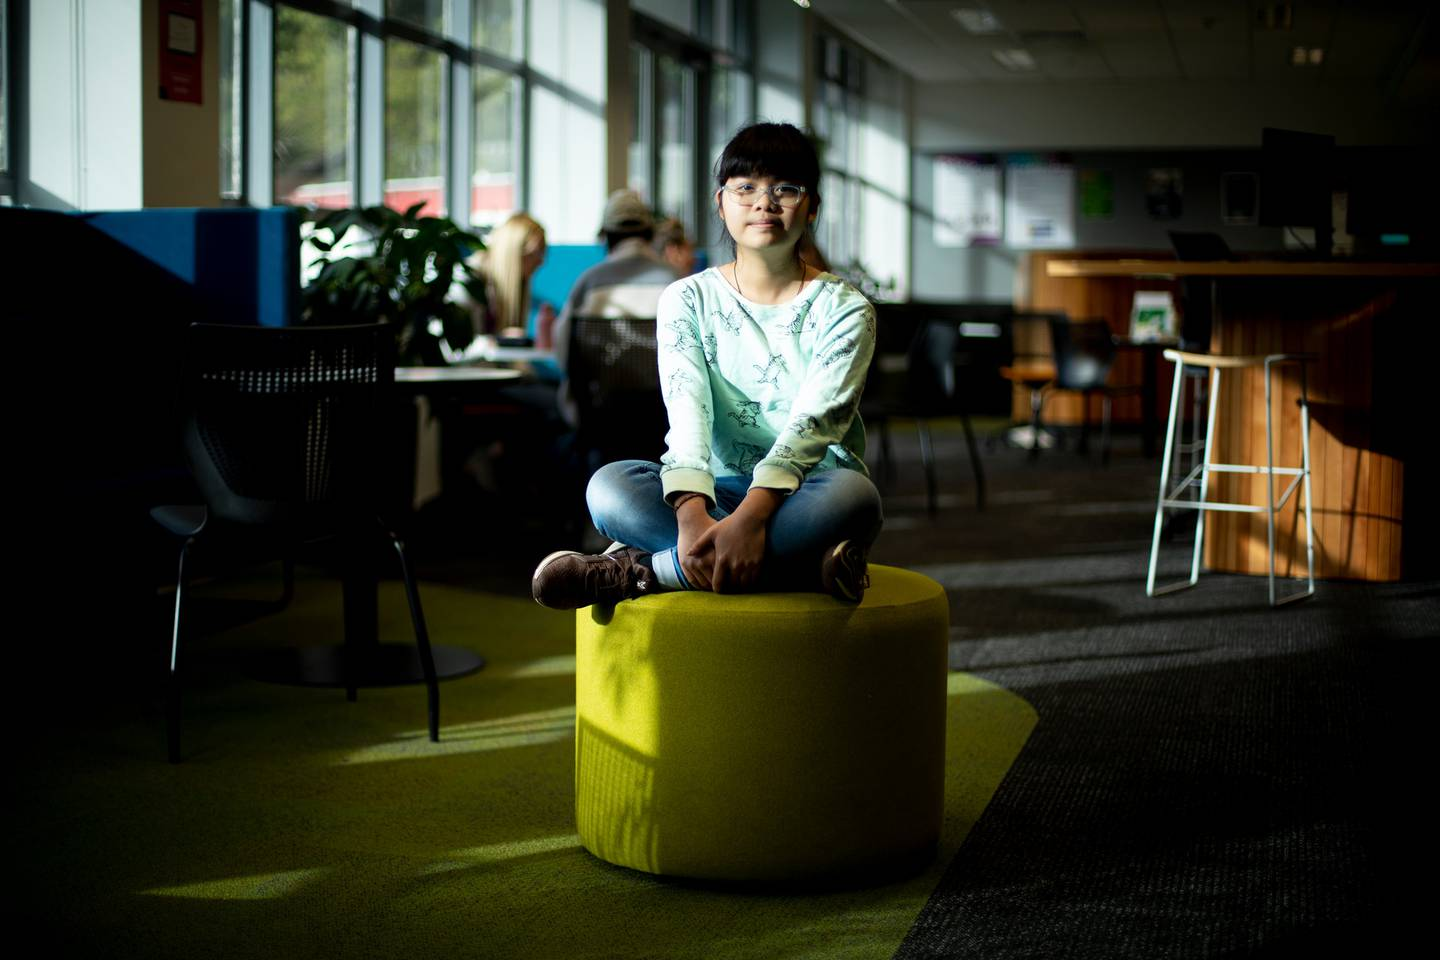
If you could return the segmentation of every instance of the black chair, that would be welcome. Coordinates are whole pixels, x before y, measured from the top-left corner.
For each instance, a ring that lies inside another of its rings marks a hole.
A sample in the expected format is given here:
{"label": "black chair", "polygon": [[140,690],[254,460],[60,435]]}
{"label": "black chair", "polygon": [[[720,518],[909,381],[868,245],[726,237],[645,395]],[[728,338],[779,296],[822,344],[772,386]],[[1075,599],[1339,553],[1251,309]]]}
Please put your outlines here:
{"label": "black chair", "polygon": [[888,423],[893,416],[915,419],[927,487],[927,510],[932,516],[937,510],[937,485],[934,454],[929,420],[938,417],[957,417],[961,421],[975,478],[977,509],[984,509],[986,496],[985,477],[968,412],[957,387],[957,345],[960,341],[959,320],[941,315],[945,311],[921,304],[880,304],[877,309],[876,344],[860,409],[864,421],[879,427],[881,439],[881,480],[887,484],[892,477],[894,459]]}
{"label": "black chair", "polygon": [[1137,385],[1111,386],[1108,380],[1116,356],[1116,342],[1104,318],[1087,318],[1072,320],[1061,311],[1045,314],[1051,335],[1052,365],[1047,372],[1043,366],[1035,365],[1013,368],[1011,378],[1028,386],[1031,392],[1031,458],[1038,455],[1040,433],[1044,429],[1042,413],[1044,398],[1048,392],[1058,389],[1079,392],[1082,397],[1082,418],[1079,452],[1087,453],[1090,424],[1089,401],[1091,396],[1099,394],[1102,400],[1102,432],[1101,451],[1102,463],[1109,463],[1112,402],[1114,396],[1139,392]]}
{"label": "black chair", "polygon": [[386,325],[272,328],[196,324],[187,329],[180,404],[184,452],[205,503],[201,506],[161,506],[150,512],[159,525],[181,539],[167,695],[167,734],[170,762],[179,762],[181,648],[191,567],[197,546],[261,543],[286,555],[286,599],[293,590],[293,550],[300,544],[327,537],[344,536],[348,563],[345,603],[346,644],[340,654],[340,681],[353,701],[357,687],[378,682],[369,670],[374,666],[374,571],[363,568],[370,540],[383,533],[399,556],[427,697],[430,740],[438,741],[439,703],[436,670],[418,592],[403,542],[381,522],[377,512],[383,477],[380,439],[394,377],[394,333]]}
{"label": "black chair", "polygon": [[577,419],[577,448],[586,458],[590,471],[606,462],[624,459],[658,460],[664,451],[668,419],[662,398],[657,357],[655,318],[574,316],[570,328],[566,374]]}
{"label": "black chair", "polygon": [[1056,374],[1052,386],[1057,389],[1076,391],[1082,394],[1082,424],[1079,449],[1082,454],[1088,452],[1089,416],[1089,398],[1098,393],[1102,401],[1102,429],[1101,452],[1102,463],[1109,463],[1113,397],[1139,392],[1139,385],[1112,385],[1108,383],[1116,354],[1116,342],[1105,318],[1086,318],[1071,320],[1064,314],[1052,314],[1050,320]]}

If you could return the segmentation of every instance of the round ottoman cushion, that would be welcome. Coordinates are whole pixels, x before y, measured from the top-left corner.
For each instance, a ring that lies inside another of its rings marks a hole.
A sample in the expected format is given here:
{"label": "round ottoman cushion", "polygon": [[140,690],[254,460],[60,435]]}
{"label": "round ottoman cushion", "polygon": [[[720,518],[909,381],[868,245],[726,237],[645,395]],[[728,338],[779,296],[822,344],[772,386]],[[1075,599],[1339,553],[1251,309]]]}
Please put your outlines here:
{"label": "round ottoman cushion", "polygon": [[718,595],[706,592],[674,592],[577,612],[576,806],[579,838],[588,851],[609,862],[658,874],[714,879],[785,880],[846,873],[927,860],[938,841],[942,820],[947,656],[948,604],[942,588],[927,577],[897,568],[870,565],[871,586],[858,606],[815,593]]}

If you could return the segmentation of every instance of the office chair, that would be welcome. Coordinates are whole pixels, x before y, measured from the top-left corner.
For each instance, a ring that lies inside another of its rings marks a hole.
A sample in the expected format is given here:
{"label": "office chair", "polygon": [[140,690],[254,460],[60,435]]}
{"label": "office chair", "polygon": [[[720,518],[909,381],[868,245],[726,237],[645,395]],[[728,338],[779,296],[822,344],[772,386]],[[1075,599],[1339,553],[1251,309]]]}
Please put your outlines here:
{"label": "office chair", "polygon": [[984,510],[986,498],[984,470],[975,439],[972,423],[957,390],[956,348],[960,338],[958,321],[938,315],[936,309],[919,304],[882,304],[877,307],[877,341],[860,408],[862,420],[879,428],[881,439],[880,477],[887,483],[893,476],[893,452],[888,422],[893,416],[915,419],[927,489],[927,512],[933,516],[938,510],[935,460],[929,421],[937,417],[959,417],[963,429],[975,479],[977,509]]}
{"label": "office chair", "polygon": [[[167,737],[170,762],[180,761],[181,650],[193,556],[198,546],[223,547],[227,539],[263,542],[287,553],[299,544],[323,537],[344,536],[350,556],[363,555],[366,535],[384,534],[398,555],[427,693],[429,737],[438,742],[439,697],[435,666],[416,583],[403,542],[383,524],[378,515],[381,425],[394,376],[394,332],[388,325],[273,328],[194,324],[187,331],[181,383],[182,444],[205,504],[155,507],[150,514],[161,526],[181,540],[167,691]],[[365,679],[362,658],[370,648],[351,642],[352,617],[360,615],[346,589],[347,641],[342,661],[349,699]],[[286,560],[286,597],[292,592],[292,565]]]}
{"label": "office chair", "polygon": [[577,449],[585,456],[589,472],[606,462],[624,459],[658,460],[664,451],[668,420],[661,393],[657,360],[656,319],[600,316],[575,316],[571,322],[566,374],[577,418]]}
{"label": "office chair", "polygon": [[1101,452],[1102,464],[1109,464],[1113,396],[1139,392],[1139,385],[1110,386],[1107,381],[1115,360],[1116,346],[1108,324],[1103,318],[1086,318],[1072,321],[1063,311],[1045,314],[1051,336],[1053,366],[1048,371],[1040,364],[1012,368],[1007,375],[1030,388],[1032,420],[1031,458],[1038,456],[1040,432],[1044,429],[1042,413],[1045,395],[1055,390],[1078,391],[1082,397],[1082,418],[1079,451],[1087,454],[1090,425],[1089,398],[1098,393],[1102,401],[1102,429]]}

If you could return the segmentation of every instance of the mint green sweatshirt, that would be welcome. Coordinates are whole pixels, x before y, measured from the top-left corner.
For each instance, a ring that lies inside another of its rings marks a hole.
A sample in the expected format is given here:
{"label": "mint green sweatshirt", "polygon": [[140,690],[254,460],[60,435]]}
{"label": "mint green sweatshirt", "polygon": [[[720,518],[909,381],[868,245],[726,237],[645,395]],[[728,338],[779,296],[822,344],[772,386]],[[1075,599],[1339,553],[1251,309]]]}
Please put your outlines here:
{"label": "mint green sweatshirt", "polygon": [[857,411],[874,346],[875,310],[862,294],[836,276],[825,272],[810,281],[791,302],[772,305],[758,304],[741,297],[715,267],[670,285],[661,296],[656,314],[660,380],[670,422],[661,472],[664,496],[687,491],[703,493],[713,501],[715,476],[751,476],[751,485],[794,492],[811,471],[841,467],[864,472],[865,431]]}

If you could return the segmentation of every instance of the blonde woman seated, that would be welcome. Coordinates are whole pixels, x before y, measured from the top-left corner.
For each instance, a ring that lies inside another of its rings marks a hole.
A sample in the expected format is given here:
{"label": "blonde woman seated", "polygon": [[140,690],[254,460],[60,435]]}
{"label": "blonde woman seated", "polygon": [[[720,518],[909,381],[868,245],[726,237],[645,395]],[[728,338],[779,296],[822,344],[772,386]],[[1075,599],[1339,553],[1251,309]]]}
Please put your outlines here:
{"label": "blonde woman seated", "polygon": [[[469,262],[485,279],[487,304],[469,303],[476,339],[463,351],[447,351],[447,360],[453,363],[476,359],[486,348],[480,336],[526,337],[531,308],[530,289],[532,277],[543,263],[547,252],[545,228],[527,214],[520,212],[512,215],[492,229],[486,239],[486,249],[473,255]],[[550,303],[542,302],[538,307],[534,337],[536,346],[548,349],[556,311]]]}

